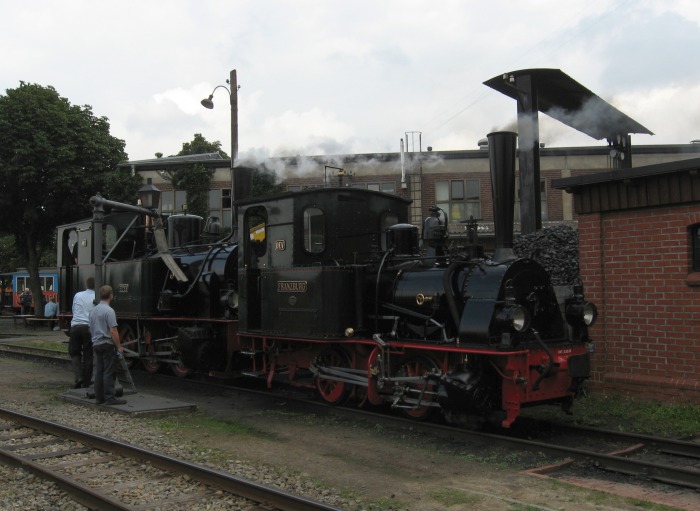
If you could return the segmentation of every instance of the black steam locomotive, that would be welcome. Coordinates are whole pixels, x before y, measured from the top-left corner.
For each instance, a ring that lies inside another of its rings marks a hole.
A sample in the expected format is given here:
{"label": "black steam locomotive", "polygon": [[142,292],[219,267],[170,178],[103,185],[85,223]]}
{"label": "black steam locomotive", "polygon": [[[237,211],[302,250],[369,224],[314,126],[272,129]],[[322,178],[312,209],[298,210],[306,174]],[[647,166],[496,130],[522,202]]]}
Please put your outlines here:
{"label": "black steam locomotive", "polygon": [[[535,260],[516,258],[511,249],[516,135],[508,132],[489,135],[496,229],[496,251],[492,258],[483,258],[477,246],[455,253],[447,249],[446,215],[434,208],[421,233],[407,221],[409,201],[394,195],[352,188],[327,188],[285,193],[268,198],[238,200],[236,234],[219,241],[217,225],[202,228],[202,218],[191,215],[171,215],[165,224],[154,209],[118,204],[93,196],[94,219],[58,228],[62,310],[70,311],[70,298],[90,275],[114,288],[117,315],[127,358],[153,372],[167,365],[180,377],[196,371],[224,378],[251,376],[316,389],[324,401],[339,405],[352,396],[357,403],[388,404],[419,420],[439,410],[451,421],[474,416],[508,427],[525,405],[559,402],[567,410],[590,373],[588,328],[597,314],[578,285],[560,305],[547,273]],[[236,180],[243,184],[250,173],[237,168]]]}

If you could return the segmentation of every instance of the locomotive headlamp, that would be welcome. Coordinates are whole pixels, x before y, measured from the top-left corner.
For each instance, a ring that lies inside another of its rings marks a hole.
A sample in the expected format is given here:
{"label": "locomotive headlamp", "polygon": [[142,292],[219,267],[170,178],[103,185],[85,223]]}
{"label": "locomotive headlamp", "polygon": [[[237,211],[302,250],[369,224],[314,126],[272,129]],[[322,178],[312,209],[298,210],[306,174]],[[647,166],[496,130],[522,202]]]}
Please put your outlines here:
{"label": "locomotive headlamp", "polygon": [[139,201],[141,206],[148,209],[157,209],[160,203],[161,191],[156,187],[152,183],[149,177],[147,184],[138,190]]}
{"label": "locomotive headlamp", "polygon": [[504,308],[498,312],[496,318],[504,327],[512,329],[517,332],[522,332],[528,329],[530,324],[530,316],[528,312],[524,307],[517,305],[512,305]]}
{"label": "locomotive headlamp", "polygon": [[232,309],[236,309],[238,306],[238,294],[232,290],[222,295],[221,300],[221,304],[225,307]]}
{"label": "locomotive headlamp", "polygon": [[566,318],[569,323],[573,325],[581,325],[590,326],[595,323],[597,316],[597,307],[592,303],[584,301],[571,303],[567,306],[566,313]]}

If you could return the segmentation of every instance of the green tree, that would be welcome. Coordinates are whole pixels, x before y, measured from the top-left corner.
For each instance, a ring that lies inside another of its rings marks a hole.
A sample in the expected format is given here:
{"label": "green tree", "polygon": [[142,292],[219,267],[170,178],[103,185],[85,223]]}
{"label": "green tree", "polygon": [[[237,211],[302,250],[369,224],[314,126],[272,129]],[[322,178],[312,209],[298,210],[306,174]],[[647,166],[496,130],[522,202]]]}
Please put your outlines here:
{"label": "green tree", "polygon": [[277,177],[274,172],[263,165],[258,168],[254,168],[253,173],[253,178],[252,193],[253,197],[261,197],[278,193],[282,190],[282,185],[277,183]]}
{"label": "green tree", "polygon": [[208,142],[202,134],[196,132],[192,141],[190,142],[183,143],[181,151],[176,156],[192,155],[194,154],[219,153],[225,159],[229,158],[225,151],[222,150],[220,141]]}
{"label": "green tree", "polygon": [[[176,189],[185,190],[187,197],[187,204],[188,212],[207,218],[209,214],[208,198],[209,186],[214,170],[199,164],[181,168],[169,173],[173,185]],[[227,155],[221,150],[221,145],[220,141],[210,142],[197,132],[192,141],[183,143],[181,151],[176,156],[180,156],[218,152],[226,159]]]}
{"label": "green tree", "polygon": [[[208,199],[209,186],[213,175],[213,170],[200,165],[193,165],[168,172],[170,180],[176,189],[184,190],[187,195],[188,212],[199,215],[206,218],[209,214]],[[183,143],[181,151],[175,156],[180,156],[211,153],[219,153],[224,158],[230,158],[222,149],[220,141],[209,142],[201,133],[195,133],[192,141]],[[259,197],[279,192],[281,187],[276,182],[276,173],[264,167],[253,169],[253,196]]]}
{"label": "green tree", "polygon": [[17,252],[15,244],[14,236],[10,234],[0,236],[0,273],[8,273],[16,270],[21,264],[21,260]]}
{"label": "green tree", "polygon": [[116,172],[116,164],[126,159],[124,141],[110,135],[108,118],[96,117],[89,106],[72,105],[53,88],[20,82],[20,87],[6,90],[6,95],[0,97],[0,205],[4,220],[3,231],[14,236],[16,252],[30,273],[30,287],[35,297],[41,294],[38,272],[42,251],[54,244],[54,232],[57,225],[90,215],[89,197],[99,192],[113,200],[134,199],[139,183],[137,178]]}

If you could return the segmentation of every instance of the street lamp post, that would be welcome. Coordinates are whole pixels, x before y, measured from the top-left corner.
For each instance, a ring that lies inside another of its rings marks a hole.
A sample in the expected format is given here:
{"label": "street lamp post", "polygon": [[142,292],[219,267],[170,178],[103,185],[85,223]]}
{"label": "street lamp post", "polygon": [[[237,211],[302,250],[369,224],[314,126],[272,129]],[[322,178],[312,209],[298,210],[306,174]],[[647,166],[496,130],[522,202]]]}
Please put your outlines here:
{"label": "street lamp post", "polygon": [[214,109],[213,97],[214,93],[217,89],[222,88],[228,92],[230,98],[231,116],[231,159],[230,163],[232,212],[232,226],[234,237],[237,236],[236,228],[237,218],[236,196],[235,191],[236,187],[234,185],[235,175],[234,170],[238,164],[238,110],[237,106],[238,102],[237,95],[239,87],[237,83],[237,79],[236,70],[230,70],[230,78],[226,81],[229,87],[222,85],[216,86],[208,97],[202,100],[201,103],[206,109]]}
{"label": "street lamp post", "polygon": [[229,86],[220,85],[215,87],[207,98],[201,100],[201,104],[208,109],[214,109],[213,96],[214,92],[219,88],[223,88],[229,93],[231,112],[231,170],[238,164],[238,123],[237,94],[238,90],[236,70],[230,70],[230,77],[226,82]]}

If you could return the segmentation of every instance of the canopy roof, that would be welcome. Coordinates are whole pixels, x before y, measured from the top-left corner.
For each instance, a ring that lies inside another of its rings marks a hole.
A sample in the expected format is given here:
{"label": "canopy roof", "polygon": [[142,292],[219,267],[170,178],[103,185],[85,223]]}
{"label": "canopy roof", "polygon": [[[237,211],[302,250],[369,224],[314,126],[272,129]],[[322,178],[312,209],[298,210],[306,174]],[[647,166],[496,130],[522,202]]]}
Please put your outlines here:
{"label": "canopy roof", "polygon": [[525,93],[518,86],[519,79],[530,77],[531,87],[537,99],[538,110],[559,121],[598,140],[605,139],[613,140],[618,135],[636,133],[654,135],[651,131],[611,105],[559,69],[525,69],[497,76],[484,82],[488,86],[514,99],[518,100],[518,93]]}

